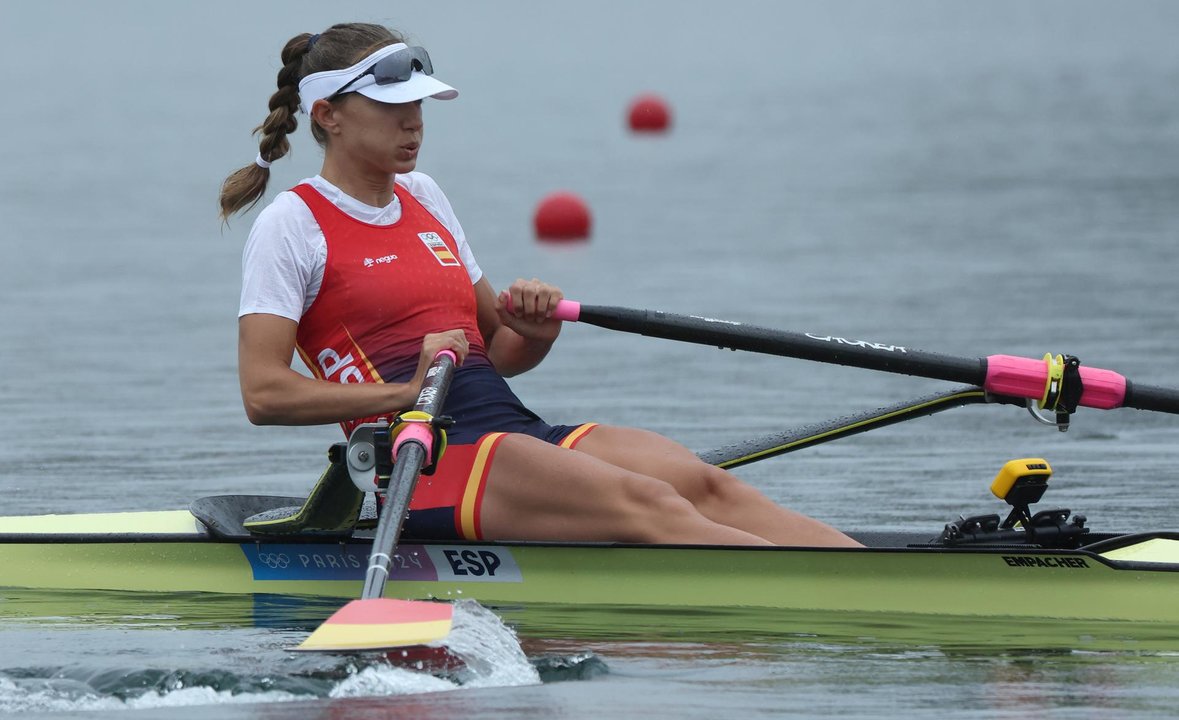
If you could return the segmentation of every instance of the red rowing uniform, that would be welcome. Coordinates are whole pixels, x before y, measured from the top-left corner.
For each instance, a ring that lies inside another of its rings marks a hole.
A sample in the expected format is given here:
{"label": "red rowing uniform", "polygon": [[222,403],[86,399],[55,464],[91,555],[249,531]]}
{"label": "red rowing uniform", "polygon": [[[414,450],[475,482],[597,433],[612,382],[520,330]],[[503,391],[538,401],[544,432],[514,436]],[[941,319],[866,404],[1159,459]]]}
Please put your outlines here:
{"label": "red rowing uniform", "polygon": [[[443,411],[457,420],[446,452],[432,477],[417,486],[404,529],[408,537],[480,539],[479,512],[485,484],[496,450],[506,432],[521,432],[571,448],[595,426],[550,426],[523,405],[492,366],[477,324],[477,306],[474,288],[451,233],[405,187],[394,186],[403,211],[399,221],[391,225],[371,225],[351,217],[306,183],[292,189],[308,206],[324,234],[328,249],[322,282],[314,302],[299,321],[295,344],[305,363],[319,379],[335,382],[405,382],[415,373],[424,335],[454,329],[463,329],[470,344],[469,355],[454,376]],[[346,435],[357,425],[377,418],[363,418],[341,423]]]}
{"label": "red rowing uniform", "polygon": [[[474,289],[450,232],[403,187],[393,186],[403,211],[399,222],[385,226],[366,224],[346,214],[309,185],[303,183],[293,189],[311,209],[324,234],[327,245],[327,258],[319,293],[299,323],[295,344],[305,363],[319,379],[340,382],[381,382],[415,371],[424,335],[462,328],[471,347],[467,363],[487,364],[486,351],[478,328]],[[366,418],[343,423],[346,435],[359,423],[373,420]]]}

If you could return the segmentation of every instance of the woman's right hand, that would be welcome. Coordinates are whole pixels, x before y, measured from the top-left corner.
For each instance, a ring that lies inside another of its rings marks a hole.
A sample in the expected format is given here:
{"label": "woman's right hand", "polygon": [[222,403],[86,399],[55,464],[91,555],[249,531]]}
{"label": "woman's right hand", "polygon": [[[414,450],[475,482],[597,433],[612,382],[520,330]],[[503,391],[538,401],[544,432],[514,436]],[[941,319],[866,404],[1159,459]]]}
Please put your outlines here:
{"label": "woman's right hand", "polygon": [[387,385],[393,392],[385,412],[398,412],[413,408],[420,394],[428,370],[438,353],[445,350],[451,350],[456,356],[456,366],[462,365],[469,351],[469,344],[463,330],[456,329],[424,335],[417,368],[413,377],[402,384],[393,384]]}
{"label": "woman's right hand", "polygon": [[457,357],[456,366],[462,365],[469,351],[469,343],[463,330],[455,329],[437,333],[428,334],[424,337],[417,370],[414,377],[415,386],[419,391],[427,370],[438,353],[445,350],[453,351]]}

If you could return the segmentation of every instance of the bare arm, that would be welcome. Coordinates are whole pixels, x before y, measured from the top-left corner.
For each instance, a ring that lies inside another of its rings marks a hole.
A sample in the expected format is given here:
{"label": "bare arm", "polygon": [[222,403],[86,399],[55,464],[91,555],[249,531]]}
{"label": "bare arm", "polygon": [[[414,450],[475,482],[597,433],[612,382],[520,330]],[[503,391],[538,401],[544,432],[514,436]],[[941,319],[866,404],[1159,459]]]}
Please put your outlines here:
{"label": "bare arm", "polygon": [[417,372],[411,381],[404,383],[342,383],[309,378],[293,370],[290,365],[295,346],[297,324],[289,319],[271,314],[250,314],[239,318],[239,376],[243,401],[247,416],[252,423],[260,425],[302,425],[327,424],[398,411],[412,406],[419,391],[426,367],[439,349],[455,350],[461,364],[467,353],[467,341],[461,330],[454,330],[426,336]]}
{"label": "bare arm", "polygon": [[[559,289],[534,279],[530,281],[518,280],[497,297],[487,278],[482,278],[475,286],[478,311],[478,324],[493,365],[500,374],[510,377],[532,369],[544,359],[560,331],[561,322],[548,317],[563,295]],[[513,313],[507,313],[505,295],[513,297]]]}

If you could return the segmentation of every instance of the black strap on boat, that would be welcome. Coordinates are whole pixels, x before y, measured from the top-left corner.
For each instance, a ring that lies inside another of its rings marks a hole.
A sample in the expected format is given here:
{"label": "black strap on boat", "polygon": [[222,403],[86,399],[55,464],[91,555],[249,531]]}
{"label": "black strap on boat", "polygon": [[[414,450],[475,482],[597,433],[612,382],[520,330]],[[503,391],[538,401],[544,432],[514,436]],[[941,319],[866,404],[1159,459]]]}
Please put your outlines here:
{"label": "black strap on boat", "polygon": [[1061,390],[1056,408],[1058,423],[1062,419],[1067,426],[1069,416],[1077,411],[1084,390],[1083,383],[1079,368],[1081,363],[1078,358],[1070,355],[1064,357],[1064,371]]}

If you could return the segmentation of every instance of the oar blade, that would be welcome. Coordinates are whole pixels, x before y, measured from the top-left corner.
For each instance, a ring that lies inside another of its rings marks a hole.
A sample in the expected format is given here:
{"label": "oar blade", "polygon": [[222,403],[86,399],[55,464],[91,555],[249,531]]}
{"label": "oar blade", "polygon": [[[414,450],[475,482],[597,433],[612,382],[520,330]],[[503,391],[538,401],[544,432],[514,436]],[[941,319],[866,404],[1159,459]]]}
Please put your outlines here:
{"label": "oar blade", "polygon": [[443,640],[450,632],[453,619],[453,607],[448,603],[375,598],[351,601],[331,616],[295,649],[299,651],[338,652],[354,652],[377,651],[427,644]]}

